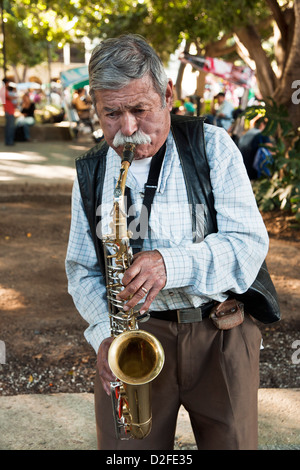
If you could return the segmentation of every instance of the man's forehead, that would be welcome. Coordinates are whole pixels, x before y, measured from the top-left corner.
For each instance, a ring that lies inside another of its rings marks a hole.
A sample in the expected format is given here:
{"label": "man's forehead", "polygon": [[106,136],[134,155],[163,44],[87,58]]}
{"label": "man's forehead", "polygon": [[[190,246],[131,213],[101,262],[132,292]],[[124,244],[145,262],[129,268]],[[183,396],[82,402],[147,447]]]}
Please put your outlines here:
{"label": "man's forehead", "polygon": [[152,107],[156,104],[159,105],[160,103],[160,96],[156,93],[148,93],[147,90],[143,91],[144,90],[128,90],[123,89],[119,90],[99,90],[95,92],[96,106],[106,111],[111,110],[126,109],[139,108],[148,109]]}
{"label": "man's forehead", "polygon": [[95,90],[95,96],[101,98],[106,97],[109,99],[115,96],[122,96],[122,95],[131,97],[135,97],[139,99],[147,100],[147,95],[149,92],[153,92],[157,93],[153,85],[151,78],[147,76],[142,77],[144,78],[138,79],[134,79],[130,82],[122,87],[114,88],[104,88]]}
{"label": "man's forehead", "polygon": [[145,100],[137,100],[133,99],[128,101],[130,102],[126,103],[121,102],[119,103],[112,103],[112,102],[105,104],[107,103],[102,103],[104,111],[105,110],[115,110],[123,108],[126,109],[138,108],[138,109],[142,108],[144,109],[150,107],[148,102]]}

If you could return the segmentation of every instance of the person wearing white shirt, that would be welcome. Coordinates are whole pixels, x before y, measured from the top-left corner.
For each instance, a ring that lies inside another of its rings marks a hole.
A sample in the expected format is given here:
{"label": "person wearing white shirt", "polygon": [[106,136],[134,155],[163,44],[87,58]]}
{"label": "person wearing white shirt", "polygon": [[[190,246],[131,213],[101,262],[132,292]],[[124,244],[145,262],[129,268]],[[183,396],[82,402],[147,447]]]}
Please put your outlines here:
{"label": "person wearing white shirt", "polygon": [[[232,104],[228,101],[227,101],[225,97],[225,93],[220,92],[212,99],[211,106],[211,110],[212,116],[207,116],[207,122],[216,124],[218,126],[222,127],[227,131],[231,125],[233,121],[233,114],[234,108]],[[217,101],[218,107],[215,106],[215,101]]]}
{"label": "person wearing white shirt", "polygon": [[[250,316],[256,312],[245,312],[244,321],[229,330],[218,329],[209,316],[212,306],[227,299],[229,291],[238,294],[246,291],[255,279],[268,251],[268,236],[254,198],[241,155],[224,129],[204,124],[204,138],[199,137],[201,145],[205,143],[208,166],[208,179],[212,188],[217,227],[215,231],[208,229],[210,216],[205,202],[199,212],[198,241],[194,236],[190,205],[196,195],[194,182],[203,178],[194,171],[188,171],[184,149],[178,145],[178,134],[183,116],[178,116],[179,122],[171,121],[173,87],[156,53],[139,35],[127,35],[104,41],[93,50],[89,66],[90,91],[105,140],[77,161],[77,173],[72,196],[72,217],[66,263],[69,291],[79,312],[88,324],[84,335],[97,354],[95,401],[98,449],[173,449],[178,409],[183,404],[189,413],[198,449],[252,449],[257,447],[257,392],[259,381],[259,354],[261,335],[258,327]],[[135,157],[129,171],[126,184],[138,219],[143,204],[144,188],[152,161],[163,148],[163,159],[149,221],[148,235],[143,241],[142,251],[136,253],[122,280],[124,288],[119,297],[124,303],[124,311],[139,306],[140,315],[150,311],[150,318],[141,328],[157,336],[165,350],[165,364],[159,376],[153,381],[152,428],[150,435],[141,440],[118,440],[115,435],[110,400],[110,382],[116,380],[108,365],[107,354],[112,341],[108,313],[105,278],[101,258],[101,234],[109,233],[110,217],[114,190],[119,173],[125,141],[136,143]],[[95,216],[100,199],[102,211],[101,220]],[[197,118],[188,118],[194,122],[198,125]],[[193,147],[197,147],[197,135]]]}

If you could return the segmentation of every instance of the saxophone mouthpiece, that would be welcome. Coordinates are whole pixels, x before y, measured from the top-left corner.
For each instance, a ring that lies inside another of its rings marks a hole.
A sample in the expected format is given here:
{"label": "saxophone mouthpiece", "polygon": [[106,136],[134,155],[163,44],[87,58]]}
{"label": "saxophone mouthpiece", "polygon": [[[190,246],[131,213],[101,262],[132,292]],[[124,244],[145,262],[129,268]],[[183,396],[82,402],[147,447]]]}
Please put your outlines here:
{"label": "saxophone mouthpiece", "polygon": [[126,161],[129,163],[129,166],[132,162],[134,158],[134,153],[136,145],[132,143],[128,142],[124,144],[122,160],[122,164],[125,160]]}

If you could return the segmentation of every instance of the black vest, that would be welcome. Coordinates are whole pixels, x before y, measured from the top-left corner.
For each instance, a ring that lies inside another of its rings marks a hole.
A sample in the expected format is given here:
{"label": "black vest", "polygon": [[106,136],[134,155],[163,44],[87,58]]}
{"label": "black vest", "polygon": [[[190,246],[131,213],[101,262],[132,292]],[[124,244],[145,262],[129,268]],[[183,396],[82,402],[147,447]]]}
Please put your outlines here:
{"label": "black vest", "polygon": [[[196,219],[196,206],[202,204],[204,208],[204,237],[211,233],[217,233],[216,212],[214,208],[214,199],[210,179],[210,170],[206,155],[204,133],[203,119],[185,116],[171,115],[171,129],[178,152],[186,185],[188,199],[191,209],[193,236],[195,242],[197,242]],[[102,272],[104,274],[104,263],[102,243],[101,239],[97,236],[96,229],[100,219],[96,214],[97,208],[102,204],[102,193],[106,168],[106,157],[108,149],[108,144],[104,140],[76,160],[76,167],[79,185],[85,211],[89,224],[91,235],[94,243],[98,261]],[[265,288],[260,281],[258,286],[254,283],[247,293],[242,295],[233,294],[235,298],[240,298],[244,301],[247,294],[247,302],[252,315],[262,321],[267,323],[279,320],[280,316],[275,289],[269,276],[264,262],[258,277],[263,275],[263,284],[268,283]],[[266,299],[257,299],[257,295],[266,298],[273,308],[263,308],[256,315],[257,307],[257,301]]]}

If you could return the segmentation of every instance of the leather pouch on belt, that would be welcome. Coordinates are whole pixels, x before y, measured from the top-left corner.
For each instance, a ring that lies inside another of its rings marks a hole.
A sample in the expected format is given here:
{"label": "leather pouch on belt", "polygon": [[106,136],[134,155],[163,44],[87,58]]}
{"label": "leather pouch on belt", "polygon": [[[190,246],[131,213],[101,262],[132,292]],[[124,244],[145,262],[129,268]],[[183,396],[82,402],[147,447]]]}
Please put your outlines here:
{"label": "leather pouch on belt", "polygon": [[214,324],[217,328],[223,330],[227,330],[235,327],[239,325],[243,322],[244,318],[244,304],[241,302],[239,302],[235,299],[229,299],[213,307],[211,312],[210,317]]}

